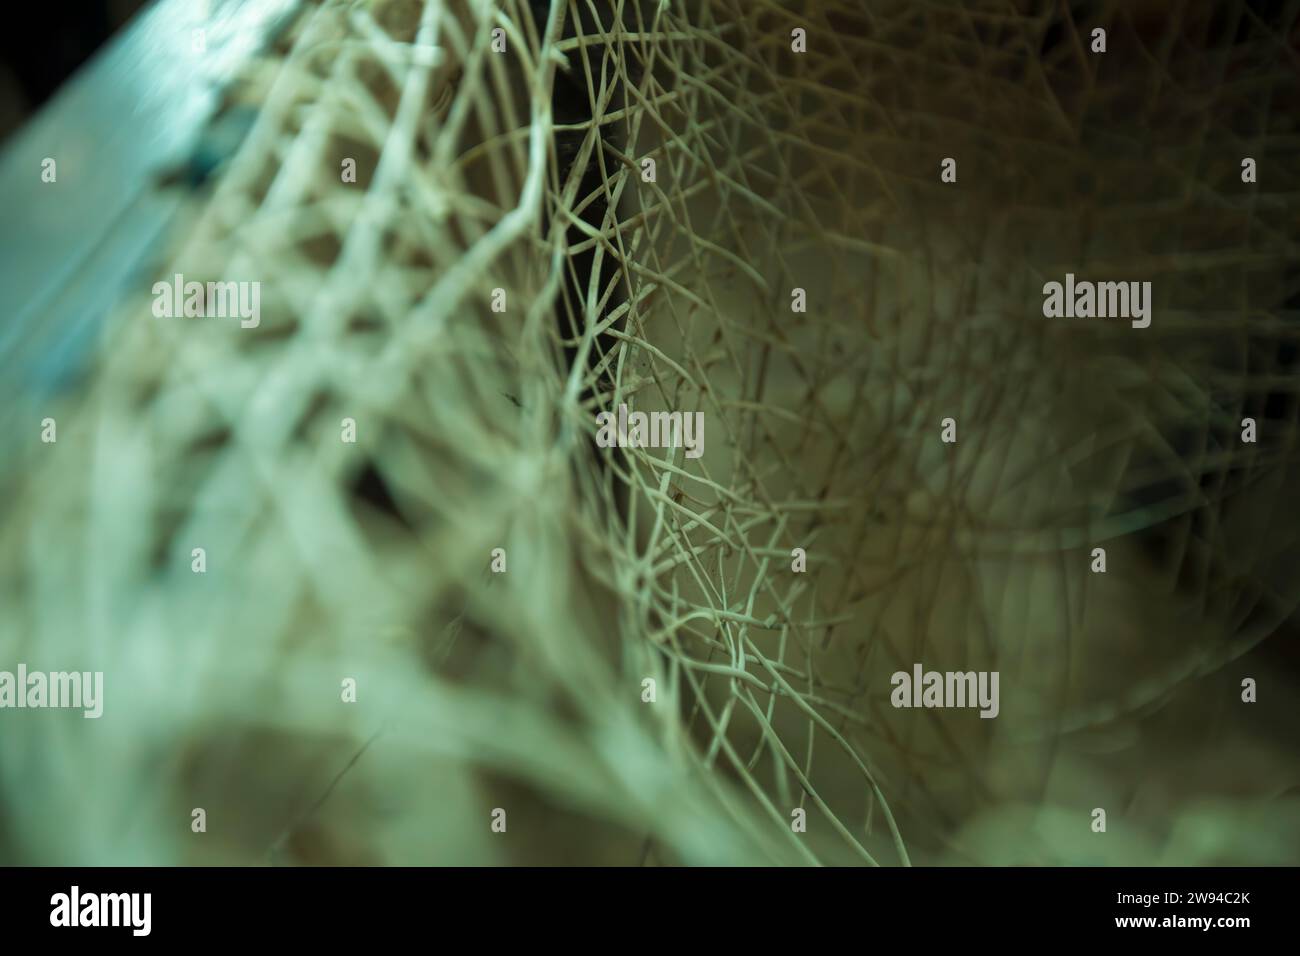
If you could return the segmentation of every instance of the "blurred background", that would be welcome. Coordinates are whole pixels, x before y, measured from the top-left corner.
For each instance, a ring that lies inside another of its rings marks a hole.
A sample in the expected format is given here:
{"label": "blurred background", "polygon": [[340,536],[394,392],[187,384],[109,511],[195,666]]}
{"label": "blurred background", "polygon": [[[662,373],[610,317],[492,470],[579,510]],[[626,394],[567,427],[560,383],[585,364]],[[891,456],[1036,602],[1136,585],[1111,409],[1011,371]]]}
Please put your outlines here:
{"label": "blurred background", "polygon": [[79,5],[75,15],[35,14],[29,29],[8,31],[0,44],[0,139],[8,137],[29,117],[43,106],[56,90],[144,5],[144,0],[87,0]]}

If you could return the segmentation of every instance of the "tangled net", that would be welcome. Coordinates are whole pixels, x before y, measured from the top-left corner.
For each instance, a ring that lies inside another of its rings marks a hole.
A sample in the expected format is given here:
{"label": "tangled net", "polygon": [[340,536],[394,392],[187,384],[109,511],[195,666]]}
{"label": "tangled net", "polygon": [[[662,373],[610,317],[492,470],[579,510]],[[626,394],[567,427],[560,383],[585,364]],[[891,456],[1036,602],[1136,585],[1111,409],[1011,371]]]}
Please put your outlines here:
{"label": "tangled net", "polygon": [[[90,375],[49,410],[60,432],[3,471],[10,507],[0,538],[5,658],[105,673],[106,717],[96,722],[14,714],[0,763],[9,855],[51,862],[1088,862],[1087,811],[1131,799],[1132,765],[1107,758],[1124,742],[1163,747],[1142,720],[1185,713],[1226,666],[1274,632],[1296,607],[1295,538],[1273,511],[1288,506],[1295,456],[1296,137],[1294,19],[1247,4],[1100,5],[698,1],[502,3],[318,0],[225,96],[224,115],[248,115],[252,129],[108,323]],[[1066,273],[1154,281],[1154,326],[1043,320],[1040,287]],[[889,675],[913,666],[1002,672],[1002,716],[893,709]],[[261,281],[261,324],[150,316],[151,282],[178,273],[193,281]],[[596,413],[619,407],[705,413],[705,450],[596,448]],[[1132,813],[1130,851],[1196,861],[1157,813]],[[1233,831],[1233,862],[1268,859]],[[1247,414],[1262,422],[1258,445],[1236,439]],[[1109,52],[1089,54],[1089,30],[1108,28]],[[1259,161],[1258,185],[1238,181],[1242,156]],[[1044,834],[1075,813],[1081,838]],[[1108,574],[1089,573],[1092,548],[1108,548]],[[208,839],[189,830],[194,807],[207,809]],[[940,181],[943,158],[958,160],[957,183]],[[494,808],[508,811],[507,834],[489,829]],[[356,704],[340,702],[341,680],[356,680]],[[940,442],[942,419],[956,422],[957,444]]]}

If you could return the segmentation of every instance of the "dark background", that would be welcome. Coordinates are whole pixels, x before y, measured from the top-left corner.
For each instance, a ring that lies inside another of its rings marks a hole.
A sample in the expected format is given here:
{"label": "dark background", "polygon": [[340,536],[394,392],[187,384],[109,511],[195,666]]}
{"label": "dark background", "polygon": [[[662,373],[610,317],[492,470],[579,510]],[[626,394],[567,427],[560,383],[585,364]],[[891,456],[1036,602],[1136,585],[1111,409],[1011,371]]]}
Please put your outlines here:
{"label": "dark background", "polygon": [[6,139],[50,98],[63,82],[131,18],[148,0],[75,0],[71,3],[29,6],[15,25],[0,31],[0,141]]}

